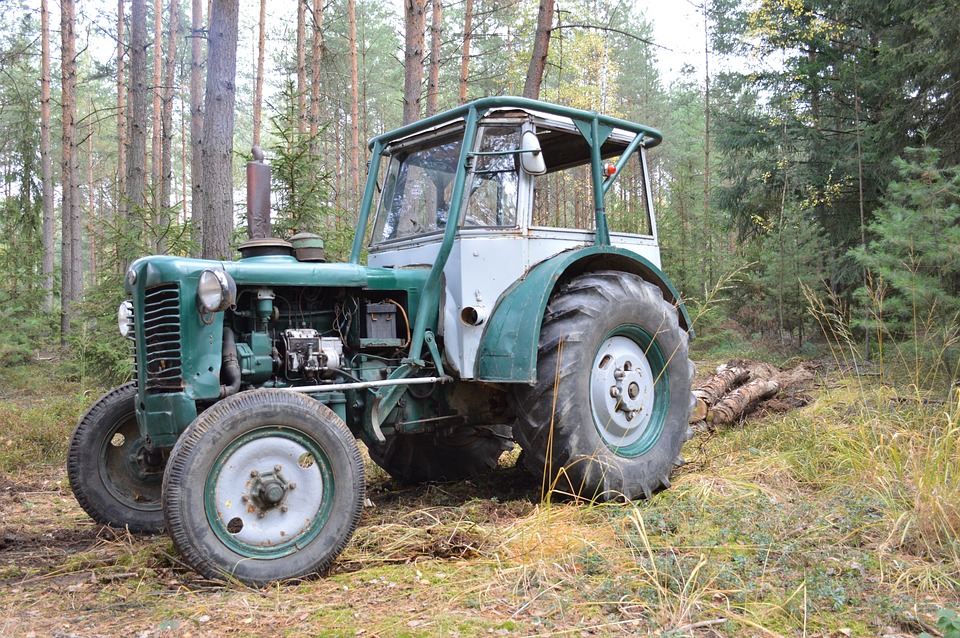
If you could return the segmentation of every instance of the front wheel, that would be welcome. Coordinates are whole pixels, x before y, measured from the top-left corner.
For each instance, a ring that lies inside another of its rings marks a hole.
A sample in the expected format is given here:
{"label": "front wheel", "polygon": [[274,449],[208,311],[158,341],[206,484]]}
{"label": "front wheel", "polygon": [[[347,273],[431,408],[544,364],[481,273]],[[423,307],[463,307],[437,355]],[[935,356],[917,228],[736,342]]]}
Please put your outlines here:
{"label": "front wheel", "polygon": [[88,515],[99,523],[135,532],[154,533],[162,530],[161,486],[165,460],[160,451],[149,449],[137,425],[135,410],[137,391],[136,384],[132,382],[113,389],[95,402],[80,420],[70,440],[67,464],[69,482],[77,501]]}
{"label": "front wheel", "polygon": [[523,460],[528,470],[547,476],[552,490],[591,500],[647,497],[670,484],[670,473],[679,460],[680,449],[692,433],[687,423],[694,404],[691,388],[695,371],[688,352],[688,334],[679,326],[677,310],[665,301],[659,288],[630,273],[599,271],[576,277],[557,291],[548,304],[540,335],[536,384],[518,388],[515,394],[518,419],[515,435],[526,453]]}
{"label": "front wheel", "polygon": [[163,484],[165,521],[175,546],[187,563],[209,579],[233,578],[255,586],[324,572],[345,547],[357,526],[364,498],[364,470],[358,444],[341,419],[326,406],[310,397],[288,391],[268,389],[245,392],[228,397],[200,415],[183,433],[171,453]]}

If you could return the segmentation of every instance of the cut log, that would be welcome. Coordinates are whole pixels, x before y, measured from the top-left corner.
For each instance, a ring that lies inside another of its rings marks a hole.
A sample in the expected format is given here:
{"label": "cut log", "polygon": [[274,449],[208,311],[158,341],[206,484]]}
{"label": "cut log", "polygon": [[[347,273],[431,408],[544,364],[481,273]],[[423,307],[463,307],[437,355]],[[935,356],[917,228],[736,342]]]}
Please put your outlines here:
{"label": "cut log", "polygon": [[717,402],[708,412],[706,420],[716,426],[732,423],[735,419],[750,412],[758,402],[774,395],[780,391],[780,384],[774,379],[757,379],[746,384],[730,393]]}
{"label": "cut log", "polygon": [[705,419],[710,408],[732,389],[746,382],[750,376],[750,372],[747,368],[728,364],[723,364],[717,368],[714,374],[701,386],[693,391],[697,404],[693,413],[690,418],[691,423]]}

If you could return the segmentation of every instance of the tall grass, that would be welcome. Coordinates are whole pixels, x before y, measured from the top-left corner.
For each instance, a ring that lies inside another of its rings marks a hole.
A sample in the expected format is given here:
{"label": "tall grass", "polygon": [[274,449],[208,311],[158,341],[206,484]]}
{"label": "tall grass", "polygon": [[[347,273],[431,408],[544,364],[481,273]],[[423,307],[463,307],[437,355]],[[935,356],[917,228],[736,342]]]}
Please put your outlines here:
{"label": "tall grass", "polygon": [[836,299],[825,303],[808,293],[812,311],[830,344],[836,362],[845,372],[850,401],[842,420],[831,428],[834,452],[848,479],[878,495],[884,505],[884,538],[880,548],[892,552],[905,552],[928,560],[927,567],[900,571],[898,581],[933,590],[946,586],[960,592],[960,398],[956,361],[960,327],[938,324],[933,313],[914,315],[912,328],[894,334],[885,326],[883,310],[884,293],[881,286],[870,286],[873,339],[877,345],[875,361],[865,363],[848,324],[831,308],[839,306]]}

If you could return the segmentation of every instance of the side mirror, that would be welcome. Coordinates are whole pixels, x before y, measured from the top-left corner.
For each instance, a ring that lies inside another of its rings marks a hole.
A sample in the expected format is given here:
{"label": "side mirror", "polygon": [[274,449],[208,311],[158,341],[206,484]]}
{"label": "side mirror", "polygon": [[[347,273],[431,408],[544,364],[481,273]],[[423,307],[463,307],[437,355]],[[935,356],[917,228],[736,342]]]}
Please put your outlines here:
{"label": "side mirror", "polygon": [[538,137],[533,131],[527,130],[522,133],[520,147],[520,164],[523,171],[532,175],[541,175],[546,173],[546,166]]}

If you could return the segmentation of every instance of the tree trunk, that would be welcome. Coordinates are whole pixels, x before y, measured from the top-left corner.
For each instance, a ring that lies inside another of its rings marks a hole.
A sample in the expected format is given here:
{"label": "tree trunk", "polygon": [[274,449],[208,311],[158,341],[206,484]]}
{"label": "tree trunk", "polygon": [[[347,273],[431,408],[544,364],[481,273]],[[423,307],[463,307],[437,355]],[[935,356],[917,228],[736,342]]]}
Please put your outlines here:
{"label": "tree trunk", "polygon": [[[88,121],[86,134],[88,143],[87,150],[87,169],[88,223],[89,261],[89,273],[92,279],[98,271],[98,238],[96,218],[94,179],[94,122],[92,118]],[[92,103],[89,110],[94,111]]]}
{"label": "tree trunk", "polygon": [[317,149],[317,143],[316,138],[319,130],[320,112],[320,100],[323,36],[323,4],[322,0],[313,0],[313,35],[311,69],[311,81],[310,128],[311,152],[316,155]]}
{"label": "tree trunk", "polygon": [[52,311],[54,302],[55,234],[54,188],[52,172],[51,141],[51,81],[49,15],[48,0],[41,0],[41,141],[40,145],[41,167],[43,247],[42,264],[44,299],[43,308],[48,311]]}
{"label": "tree trunk", "polygon": [[710,178],[710,114],[711,109],[710,96],[710,73],[709,68],[710,54],[709,27],[706,2],[703,7],[705,51],[705,81],[704,104],[704,191],[703,212],[703,239],[706,244],[705,249],[701,252],[703,259],[701,272],[706,289],[713,289],[712,272],[712,242],[709,208]]}
{"label": "tree trunk", "polygon": [[213,0],[210,25],[206,90],[204,108],[204,121],[202,159],[202,181],[204,188],[204,210],[202,216],[203,234],[202,257],[209,259],[222,259],[231,257],[231,243],[233,228],[233,198],[232,167],[236,65],[238,29],[239,0]]}
{"label": "tree trunk", "polygon": [[707,416],[707,421],[716,426],[732,423],[736,418],[749,412],[758,402],[775,394],[780,390],[780,383],[773,379],[756,379],[735,390],[722,398],[710,411]]}
{"label": "tree trunk", "polygon": [[172,221],[170,217],[171,213],[173,178],[172,149],[173,137],[173,105],[179,30],[179,0],[170,0],[169,11],[170,11],[167,54],[165,62],[165,77],[163,90],[161,168],[161,186],[160,201],[162,208],[162,218],[168,227]]}
{"label": "tree trunk", "polygon": [[202,215],[203,207],[203,186],[201,180],[201,168],[203,141],[203,78],[202,74],[203,60],[203,41],[204,37],[203,20],[203,0],[192,0],[191,23],[190,103],[191,118],[190,123],[191,155],[190,175],[191,187],[191,209],[196,233],[195,242],[198,247],[203,245]]}
{"label": "tree trunk", "polygon": [[[145,207],[145,181],[147,124],[149,120],[146,68],[147,31],[146,26],[146,0],[132,0],[131,9],[131,32],[129,78],[129,104],[127,114],[129,129],[127,137],[129,144],[127,153],[126,194],[124,201],[124,218],[132,222],[134,227],[142,232],[143,211]],[[123,254],[123,258],[129,258],[133,255]]]}
{"label": "tree trunk", "polygon": [[308,0],[297,0],[296,52],[297,78],[297,116],[298,128],[301,133],[307,131],[306,86],[306,25],[306,8]]}
{"label": "tree trunk", "polygon": [[692,391],[697,400],[697,405],[691,418],[691,422],[705,419],[710,408],[732,389],[744,383],[750,376],[750,371],[746,368],[725,364],[718,367],[713,375],[701,386]]}
{"label": "tree trunk", "polygon": [[258,51],[253,112],[253,146],[260,146],[262,113],[265,48],[265,26],[266,0],[260,0],[259,24],[258,37]]}
{"label": "tree trunk", "polygon": [[442,0],[433,0],[432,5],[431,38],[431,47],[427,91],[425,116],[429,117],[437,113],[438,109],[439,81],[439,73],[441,49],[442,21]]}
{"label": "tree trunk", "polygon": [[64,346],[71,331],[71,323],[74,313],[74,302],[80,298],[82,283],[81,277],[82,269],[81,252],[79,191],[77,184],[79,170],[75,134],[75,122],[76,112],[75,95],[76,91],[75,10],[74,0],[61,0],[61,79],[62,125],[61,149],[62,153],[61,176],[62,203],[61,208],[62,233],[61,244],[62,263],[61,268],[61,341]]}
{"label": "tree trunk", "polygon": [[[160,198],[162,171],[162,105],[163,101],[162,80],[163,59],[162,54],[162,0],[154,0],[153,74],[152,85],[152,112],[151,177],[150,185],[151,199],[151,218],[154,224],[159,224],[162,205]],[[151,248],[157,248],[152,242]]]}
{"label": "tree trunk", "polygon": [[117,215],[121,214],[122,206],[119,202],[126,192],[126,162],[128,141],[127,136],[127,121],[126,104],[127,100],[125,60],[126,55],[125,36],[125,23],[124,0],[118,0],[117,23],[117,124],[118,136],[117,185],[118,203],[116,209]]}
{"label": "tree trunk", "polygon": [[527,72],[523,92],[523,98],[538,99],[547,59],[554,13],[554,0],[540,0],[537,27],[529,66]]}
{"label": "tree trunk", "polygon": [[350,152],[351,164],[350,197],[355,201],[359,199],[360,181],[359,144],[359,83],[357,45],[355,0],[348,0],[348,34],[350,53],[351,83],[351,145]]}
{"label": "tree trunk", "polygon": [[423,73],[423,56],[426,0],[404,0],[405,14],[405,47],[404,62],[405,68],[403,102],[403,124],[409,124],[420,119],[420,102]]}
{"label": "tree trunk", "polygon": [[473,0],[466,0],[464,12],[464,29],[461,53],[461,61],[459,79],[459,91],[458,96],[460,105],[466,103],[467,99],[467,92],[469,76],[470,49],[472,36]]}

